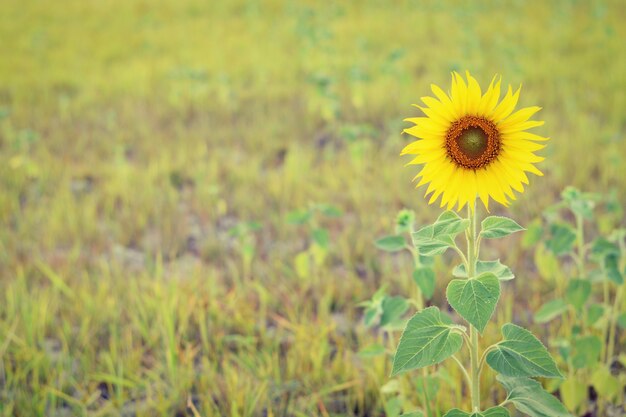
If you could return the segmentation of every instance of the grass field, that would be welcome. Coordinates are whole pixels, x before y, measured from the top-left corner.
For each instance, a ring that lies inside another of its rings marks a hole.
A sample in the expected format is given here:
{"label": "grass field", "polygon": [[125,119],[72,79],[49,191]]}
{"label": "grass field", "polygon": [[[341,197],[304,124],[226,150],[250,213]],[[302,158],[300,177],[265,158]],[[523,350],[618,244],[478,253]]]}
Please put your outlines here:
{"label": "grass field", "polygon": [[[411,256],[384,254],[372,242],[393,229],[396,214],[402,207],[416,210],[418,223],[433,222],[440,210],[427,204],[411,182],[416,172],[398,154],[410,139],[400,133],[407,124],[402,120],[419,112],[410,105],[429,93],[429,84],[448,85],[451,70],[470,70],[484,85],[498,72],[506,83],[523,86],[520,105],[542,105],[540,134],[552,137],[540,166],[546,177],[533,177],[527,191],[508,209],[493,207],[526,225],[555,201],[565,185],[614,196],[625,205],[626,101],[626,9],[621,1],[485,2],[439,1],[360,2],[266,1],[62,1],[0,1],[0,416],[185,416],[196,412],[202,416],[393,416],[389,397],[400,390],[415,405],[420,398],[410,377],[399,379],[400,388],[388,386],[391,358],[358,354],[364,348],[399,336],[364,326],[361,303],[385,283],[390,294],[411,294]],[[495,321],[515,321],[531,328],[546,344],[559,324],[534,325],[531,312],[544,303],[554,284],[536,271],[534,248],[521,248],[517,237],[486,249],[517,271],[517,279],[505,288]],[[441,379],[436,402],[441,411],[468,403],[467,394]],[[445,285],[452,260],[446,255],[435,260],[439,283],[432,304],[445,307]],[[502,398],[489,373],[483,383],[484,395]],[[451,381],[462,378],[452,364],[444,371]],[[318,228],[328,230],[328,242],[319,246]],[[485,338],[496,338],[499,326],[492,326]]]}

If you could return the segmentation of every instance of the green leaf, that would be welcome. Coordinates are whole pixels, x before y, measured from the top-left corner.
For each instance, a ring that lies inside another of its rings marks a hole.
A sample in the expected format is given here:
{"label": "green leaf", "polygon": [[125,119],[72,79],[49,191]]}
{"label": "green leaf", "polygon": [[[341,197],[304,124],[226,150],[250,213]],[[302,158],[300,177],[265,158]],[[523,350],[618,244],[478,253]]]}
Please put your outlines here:
{"label": "green leaf", "polygon": [[601,397],[606,399],[611,400],[620,393],[620,383],[618,379],[614,376],[611,373],[606,367],[602,366],[593,373],[591,380],[594,387],[598,393]]}
{"label": "green leaf", "polygon": [[435,288],[436,277],[433,269],[429,267],[417,267],[413,272],[413,279],[420,289],[424,298],[428,300],[432,298]]}
{"label": "green leaf", "polygon": [[573,187],[569,186],[562,192],[561,196],[567,204],[572,212],[581,217],[588,219],[593,219],[593,209],[595,206],[595,201],[600,198],[597,194],[589,193],[583,193]]}
{"label": "green leaf", "polygon": [[311,264],[310,254],[308,251],[304,251],[297,254],[294,259],[294,264],[297,275],[302,278],[308,278],[310,274]]}
{"label": "green leaf", "polygon": [[526,249],[532,247],[540,241],[543,234],[543,230],[542,223],[540,219],[536,219],[530,223],[523,235],[521,242],[522,247]]}
{"label": "green leaf", "polygon": [[401,318],[401,316],[409,309],[409,305],[406,299],[402,297],[397,296],[395,297],[386,297],[383,301],[381,306],[382,308],[382,312],[380,320],[380,326],[383,327],[387,325],[392,324]]}
{"label": "green leaf", "polygon": [[469,220],[460,218],[454,211],[447,211],[442,213],[434,224],[426,226],[413,233],[412,236],[414,245],[418,248],[421,254],[427,256],[432,256],[443,253],[450,247],[455,245],[454,240],[455,236],[465,230],[469,227]]}
{"label": "green leaf", "polygon": [[415,213],[411,210],[404,209],[399,212],[396,218],[396,223],[395,230],[396,234],[408,233],[412,230],[415,220]]}
{"label": "green leaf", "polygon": [[[394,378],[395,379],[391,379],[382,386],[381,385],[380,392],[383,394],[396,394],[401,393],[403,389],[401,385],[399,380]],[[398,414],[399,412],[401,410],[398,410]]]}
{"label": "green leaf", "polygon": [[569,410],[576,411],[582,404],[586,402],[587,398],[587,383],[584,383],[573,378],[570,378],[564,382],[560,387],[560,392],[562,400],[565,405]]}
{"label": "green leaf", "polygon": [[556,299],[548,302],[543,305],[537,312],[534,317],[535,321],[538,323],[546,323],[559,316],[566,311],[567,311],[568,305],[563,299]]}
{"label": "green leaf", "polygon": [[565,254],[571,251],[576,240],[576,234],[572,227],[563,223],[556,223],[551,225],[550,229],[551,231],[551,238],[546,243],[546,247],[557,256]]}
{"label": "green leaf", "polygon": [[400,251],[406,248],[406,241],[404,237],[399,235],[390,235],[377,239],[375,242],[376,247],[382,250],[389,252],[395,252]]}
{"label": "green leaf", "polygon": [[591,293],[591,284],[589,280],[583,279],[571,279],[566,292],[566,301],[577,309],[580,310],[583,306],[589,297]]}
{"label": "green leaf", "polygon": [[471,413],[463,411],[459,409],[453,409],[447,412],[443,417],[510,417],[508,410],[503,407],[497,406],[488,409],[484,411]]}
{"label": "green leaf", "polygon": [[341,217],[343,213],[342,212],[339,208],[332,205],[326,204],[321,204],[317,206],[317,207],[322,214],[329,217]]}
{"label": "green leaf", "polygon": [[585,368],[585,367],[589,368],[596,364],[599,361],[602,347],[602,342],[597,336],[593,335],[585,336],[577,338],[573,345],[573,351],[572,364],[577,369]]}
{"label": "green leaf", "polygon": [[452,237],[446,234],[435,236],[434,233],[434,225],[430,225],[422,228],[412,234],[413,242],[415,246],[420,252],[421,255],[432,256],[444,253],[448,248],[454,245],[454,241]]}
{"label": "green leaf", "polygon": [[593,241],[591,248],[591,254],[596,258],[603,258],[608,255],[619,255],[619,247],[615,244],[602,237],[599,237]]}
{"label": "green leaf", "polygon": [[399,417],[402,407],[402,401],[399,396],[395,396],[386,400],[384,404],[385,415],[389,417]]}
{"label": "green leaf", "polygon": [[297,210],[288,213],[286,217],[287,223],[292,224],[301,225],[307,223],[312,216],[312,213],[308,210]]}
{"label": "green leaf", "polygon": [[466,230],[469,226],[469,219],[464,219],[459,216],[456,212],[452,211],[445,211],[439,216],[437,220],[433,225],[433,232],[435,236],[444,234],[451,235],[456,235]]}
{"label": "green leaf", "polygon": [[374,307],[369,307],[365,310],[364,317],[364,322],[365,326],[369,327],[373,325],[375,321],[379,316],[381,312],[380,306],[372,306]]}
{"label": "green leaf", "polygon": [[502,332],[504,340],[495,345],[495,349],[488,353],[486,360],[490,367],[501,374],[513,377],[550,377],[563,378],[555,363],[545,347],[532,333],[525,329],[513,324],[509,323],[502,326]]}
{"label": "green leaf", "polygon": [[604,306],[600,304],[594,303],[589,306],[587,310],[587,314],[588,324],[590,325],[594,325],[604,314]]}
{"label": "green leaf", "polygon": [[487,239],[503,237],[519,231],[526,230],[512,219],[506,217],[496,216],[490,216],[482,220],[480,236]]}
{"label": "green leaf", "polygon": [[618,316],[617,321],[618,326],[622,328],[622,329],[626,329],[626,312],[625,312],[623,313],[622,313]]}
{"label": "green leaf", "polygon": [[604,269],[606,273],[608,279],[619,285],[623,284],[624,280],[622,275],[619,269],[619,256],[615,254],[610,254],[604,257]]}
{"label": "green leaf", "polygon": [[312,237],[316,244],[317,243],[320,247],[324,248],[328,248],[330,239],[329,236],[328,230],[321,228],[317,228],[319,229],[314,229],[312,232]]}
{"label": "green leaf", "polygon": [[474,278],[452,280],[447,287],[446,293],[449,303],[463,318],[474,326],[482,333],[493,313],[500,295],[500,284],[498,278],[492,272],[486,272]]}
{"label": "green leaf", "polygon": [[572,417],[556,397],[545,391],[537,381],[529,378],[514,378],[501,375],[497,375],[497,379],[505,388],[508,393],[507,401],[512,402],[519,411],[527,414],[531,417]]}
{"label": "green leaf", "polygon": [[395,354],[393,363],[392,376],[405,371],[421,368],[439,363],[451,356],[461,348],[463,339],[459,332],[463,331],[463,327],[452,324],[451,319],[436,307],[429,307],[415,314],[409,321],[401,337],[399,345]]}
{"label": "green leaf", "polygon": [[[479,275],[485,272],[489,272],[494,274],[501,281],[506,281],[511,280],[515,277],[510,268],[502,264],[499,260],[491,261],[482,261],[478,260],[476,266],[476,275]],[[461,278],[467,278],[467,273],[464,264],[460,264],[454,268],[452,273],[454,277]]]}

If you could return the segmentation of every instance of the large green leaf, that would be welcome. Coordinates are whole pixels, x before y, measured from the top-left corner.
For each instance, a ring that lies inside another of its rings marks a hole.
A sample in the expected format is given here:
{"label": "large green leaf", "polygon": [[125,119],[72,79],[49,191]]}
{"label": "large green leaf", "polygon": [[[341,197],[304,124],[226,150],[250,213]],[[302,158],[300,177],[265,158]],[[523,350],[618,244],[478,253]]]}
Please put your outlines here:
{"label": "large green leaf", "polygon": [[584,279],[572,279],[569,283],[568,287],[566,291],[566,301],[577,309],[581,309],[589,297],[591,293],[591,281]]}
{"label": "large green leaf", "polygon": [[531,417],[572,417],[556,397],[545,391],[537,381],[529,378],[516,378],[498,375],[497,379],[505,388],[508,393],[506,402],[511,402],[520,412],[528,414]]}
{"label": "large green leaf", "polygon": [[554,361],[544,346],[532,333],[525,329],[513,324],[509,323],[502,326],[502,332],[504,340],[495,345],[495,349],[488,353],[486,360],[490,367],[497,372],[506,376],[517,377],[562,377]]}
{"label": "large green leaf", "polygon": [[413,279],[420,289],[424,298],[428,300],[433,296],[435,288],[436,277],[433,268],[421,266],[416,268],[413,272]]}
{"label": "large green leaf", "polygon": [[449,303],[461,316],[475,327],[482,333],[493,313],[500,295],[500,284],[498,278],[492,272],[485,272],[475,278],[451,280],[447,288],[446,293]]}
{"label": "large green leaf", "polygon": [[401,337],[399,345],[395,354],[393,363],[392,376],[402,372],[436,364],[451,356],[461,348],[463,339],[460,333],[464,330],[462,326],[454,325],[449,317],[445,314],[440,312],[437,307],[429,307],[415,314],[409,321]]}
{"label": "large green leaf", "polygon": [[[476,264],[476,275],[480,275],[484,272],[490,272],[494,274],[501,281],[506,281],[511,280],[515,277],[510,268],[502,264],[499,260],[491,261],[482,261],[478,260]],[[467,278],[468,276],[466,269],[464,264],[460,264],[454,268],[452,273],[454,277],[461,278]]]}
{"label": "large green leaf", "polygon": [[390,235],[377,239],[375,242],[376,247],[382,250],[389,252],[395,252],[400,251],[406,248],[406,242],[404,237],[400,235]]}
{"label": "large green leaf", "polygon": [[497,406],[488,409],[484,411],[469,413],[471,412],[466,412],[459,409],[453,409],[447,412],[443,417],[510,417],[508,410],[503,407]]}
{"label": "large green leaf", "polygon": [[534,316],[535,321],[538,323],[545,323],[559,316],[566,311],[567,311],[568,305],[564,300],[559,298],[550,301],[541,306]]}
{"label": "large green leaf", "polygon": [[487,239],[504,237],[513,233],[524,230],[524,228],[510,218],[498,216],[490,216],[482,220],[480,236]]}

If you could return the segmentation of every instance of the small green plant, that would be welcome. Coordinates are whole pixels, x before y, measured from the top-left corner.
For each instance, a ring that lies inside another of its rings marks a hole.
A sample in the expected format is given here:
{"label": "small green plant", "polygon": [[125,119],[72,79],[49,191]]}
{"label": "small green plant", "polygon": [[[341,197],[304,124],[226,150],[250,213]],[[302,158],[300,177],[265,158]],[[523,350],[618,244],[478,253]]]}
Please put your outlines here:
{"label": "small green plant", "polygon": [[302,227],[306,230],[310,238],[310,243],[307,248],[296,255],[294,260],[296,272],[299,277],[304,278],[310,277],[314,269],[322,266],[328,254],[330,243],[330,235],[328,230],[321,225],[321,217],[334,218],[342,216],[342,212],[337,207],[326,204],[312,204],[309,208],[293,211],[287,214],[287,223]]}
{"label": "small green plant", "polygon": [[242,271],[242,275],[244,279],[250,278],[252,263],[256,253],[256,241],[254,233],[263,227],[260,223],[253,221],[249,221],[247,222],[240,222],[229,230],[229,235],[235,239],[235,247],[241,258]]}
{"label": "small green plant", "polygon": [[[525,239],[531,244],[539,242],[536,252],[538,266],[544,277],[553,282],[555,298],[545,303],[535,314],[535,321],[542,323],[561,322],[559,337],[554,338],[553,344],[558,348],[561,358],[567,369],[567,380],[561,384],[560,389],[563,401],[572,412],[586,412],[588,387],[592,386],[598,396],[598,409],[603,411],[608,404],[623,404],[626,380],[613,374],[613,365],[619,362],[616,337],[618,326],[626,326],[626,314],[623,310],[625,290],[626,230],[610,224],[613,214],[623,212],[616,202],[596,194],[582,192],[569,186],[561,194],[561,201],[544,211],[545,227],[538,221]],[[608,234],[587,240],[588,232],[597,233],[591,226],[608,218],[605,228]],[[597,216],[599,206],[602,206],[604,216]]]}

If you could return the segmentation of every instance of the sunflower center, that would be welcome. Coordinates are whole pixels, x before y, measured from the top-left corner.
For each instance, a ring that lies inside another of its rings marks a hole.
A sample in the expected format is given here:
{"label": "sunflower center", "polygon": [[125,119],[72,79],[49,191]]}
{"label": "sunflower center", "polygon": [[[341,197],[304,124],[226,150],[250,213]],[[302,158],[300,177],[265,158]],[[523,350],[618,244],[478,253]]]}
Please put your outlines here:
{"label": "sunflower center", "polygon": [[486,166],[496,159],[500,151],[501,140],[499,132],[493,122],[485,118],[473,116],[463,116],[462,118],[452,123],[452,124],[446,135],[446,149],[449,157],[460,167],[475,170]]}

